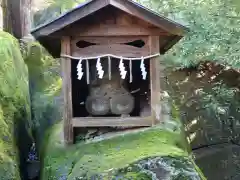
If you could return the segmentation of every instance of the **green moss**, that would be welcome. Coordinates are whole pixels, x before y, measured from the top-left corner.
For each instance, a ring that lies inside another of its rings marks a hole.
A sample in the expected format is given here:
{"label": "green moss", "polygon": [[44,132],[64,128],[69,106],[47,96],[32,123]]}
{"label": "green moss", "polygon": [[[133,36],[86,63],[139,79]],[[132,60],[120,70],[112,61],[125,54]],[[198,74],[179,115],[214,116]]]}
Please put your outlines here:
{"label": "green moss", "polygon": [[19,170],[18,168],[19,162],[18,152],[16,146],[17,140],[14,136],[14,132],[16,132],[16,125],[22,122],[30,135],[31,124],[30,117],[29,97],[28,90],[28,74],[26,66],[21,55],[20,48],[17,40],[7,33],[0,31],[0,85],[1,83],[0,90],[0,179],[7,180],[11,180],[20,179]]}
{"label": "green moss", "polygon": [[188,153],[183,149],[176,146],[177,143],[181,143],[181,136],[177,133],[159,128],[150,128],[143,131],[121,135],[108,139],[86,143],[83,142],[71,147],[65,148],[61,141],[59,141],[62,131],[62,124],[58,124],[49,132],[53,132],[48,135],[48,141],[45,147],[44,166],[42,174],[42,179],[56,179],[63,176],[68,177],[69,180],[75,179],[78,177],[90,177],[97,174],[101,174],[112,169],[119,169],[124,167],[127,165],[145,158],[155,156],[164,156],[183,157],[188,156]]}
{"label": "green moss", "polygon": [[53,84],[58,83],[60,78],[59,73],[60,64],[59,60],[54,59],[38,42],[32,41],[34,42],[29,42],[25,44],[25,51],[24,60],[27,65],[29,74],[30,85],[34,92],[40,92],[45,93],[46,89],[52,88],[52,92],[56,92],[54,88],[53,89]]}
{"label": "green moss", "polygon": [[38,42],[33,41],[31,42],[27,42],[23,43],[24,49],[23,47],[24,60],[27,65],[29,74],[30,93],[31,97],[32,119],[33,127],[35,134],[37,144],[37,148],[39,148],[46,129],[50,126],[55,123],[57,119],[61,120],[61,102],[56,101],[56,97],[60,95],[61,92],[62,82],[60,75],[60,61],[52,57]]}
{"label": "green moss", "polygon": [[161,179],[182,180],[200,180],[205,179],[201,177],[195,168],[194,163],[191,162],[189,158],[185,157],[177,156],[179,157],[165,156],[160,157],[156,156],[158,157],[149,157],[133,163],[127,166],[127,167],[114,172],[114,175],[110,175],[107,179],[114,179],[112,180],[119,179],[140,179],[146,180]]}
{"label": "green moss", "polygon": [[146,174],[147,173],[139,172],[126,172],[123,174],[120,173],[116,175],[113,177],[109,177],[114,180],[116,179],[117,180],[152,180],[152,177]]}

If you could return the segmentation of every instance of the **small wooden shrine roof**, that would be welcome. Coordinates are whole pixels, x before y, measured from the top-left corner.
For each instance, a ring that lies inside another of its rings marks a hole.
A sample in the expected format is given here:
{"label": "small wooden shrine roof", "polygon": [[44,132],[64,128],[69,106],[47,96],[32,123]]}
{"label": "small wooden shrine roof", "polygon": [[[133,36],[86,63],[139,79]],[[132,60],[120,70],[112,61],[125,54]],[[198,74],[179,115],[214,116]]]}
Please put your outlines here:
{"label": "small wooden shrine roof", "polygon": [[61,45],[60,41],[62,36],[56,34],[57,32],[64,31],[64,28],[69,26],[86,17],[108,6],[111,6],[121,10],[132,16],[136,17],[157,27],[163,30],[169,34],[169,35],[160,40],[160,52],[163,54],[181,39],[188,30],[186,27],[167,18],[156,13],[137,3],[130,0],[89,0],[83,3],[82,3],[75,8],[62,15],[56,19],[52,21],[42,25],[32,30],[31,33],[55,58],[60,56]]}

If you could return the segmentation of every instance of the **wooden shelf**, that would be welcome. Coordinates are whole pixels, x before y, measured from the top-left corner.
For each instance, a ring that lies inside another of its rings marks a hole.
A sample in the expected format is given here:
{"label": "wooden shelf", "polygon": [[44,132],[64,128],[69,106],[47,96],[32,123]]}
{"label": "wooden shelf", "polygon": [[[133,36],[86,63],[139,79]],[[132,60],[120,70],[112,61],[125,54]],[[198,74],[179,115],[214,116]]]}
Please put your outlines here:
{"label": "wooden shelf", "polygon": [[116,127],[145,127],[152,126],[153,121],[151,116],[149,117],[123,117],[125,118],[117,117],[94,117],[85,117],[73,118],[72,121],[72,126],[75,127]]}

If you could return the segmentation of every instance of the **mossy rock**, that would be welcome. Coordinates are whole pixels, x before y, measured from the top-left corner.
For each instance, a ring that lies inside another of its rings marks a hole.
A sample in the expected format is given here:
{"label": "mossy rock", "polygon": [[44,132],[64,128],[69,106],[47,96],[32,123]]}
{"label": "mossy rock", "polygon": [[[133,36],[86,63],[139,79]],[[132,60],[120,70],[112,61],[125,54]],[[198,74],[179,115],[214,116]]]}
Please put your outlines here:
{"label": "mossy rock", "polygon": [[[31,130],[30,111],[29,101],[28,86],[28,73],[27,68],[23,60],[21,53],[19,44],[17,40],[9,34],[0,30],[0,85],[1,83],[0,90],[0,180],[19,180],[20,178],[19,163],[20,165],[20,158],[18,155],[17,145],[19,142],[20,136],[19,138],[18,133],[22,130],[18,129],[21,124],[28,136],[31,135],[30,130]],[[27,147],[27,144],[24,145]]]}
{"label": "mossy rock", "polygon": [[132,164],[127,167],[114,172],[114,174],[109,177],[110,179],[139,180],[149,180],[156,179],[163,180],[167,179],[176,180],[189,180],[193,179],[196,180],[200,180],[202,179],[200,175],[196,171],[194,163],[193,163],[188,159],[190,158],[182,157],[178,157],[164,156],[162,157],[152,157],[144,159],[141,160]]}
{"label": "mossy rock", "polygon": [[[71,146],[65,147],[62,140],[62,123],[61,123],[54,126],[48,133],[45,139],[44,152],[42,155],[43,163],[41,180],[56,180],[60,179],[73,180],[82,179],[86,180],[91,179],[122,179],[127,179],[130,177],[134,177],[136,179],[152,179],[153,175],[144,168],[140,168],[140,164],[151,162],[151,159],[156,158],[166,164],[170,164],[165,169],[173,168],[180,175],[184,177],[188,177],[187,172],[194,178],[190,179],[204,179],[187,152],[187,148],[180,148],[184,147],[182,137],[179,133],[179,131],[171,131],[159,127],[142,129],[131,132],[127,132],[110,137],[97,139],[79,143]],[[125,170],[131,168],[130,172]]]}
{"label": "mossy rock", "polygon": [[47,129],[56,122],[56,119],[61,119],[61,114],[62,100],[61,94],[62,80],[60,74],[60,59],[54,59],[46,50],[46,49],[37,42],[29,38],[27,38],[22,40],[22,43],[24,60],[28,68],[29,78],[30,94],[31,98],[32,118],[33,127],[34,133],[37,149],[41,143],[46,128]]}

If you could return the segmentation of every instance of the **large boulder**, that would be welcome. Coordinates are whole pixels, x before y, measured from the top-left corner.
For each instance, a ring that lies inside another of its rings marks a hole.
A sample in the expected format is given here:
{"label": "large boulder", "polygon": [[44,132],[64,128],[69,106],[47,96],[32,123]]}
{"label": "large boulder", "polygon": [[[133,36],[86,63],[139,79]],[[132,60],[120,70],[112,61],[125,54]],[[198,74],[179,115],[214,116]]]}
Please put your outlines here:
{"label": "large boulder", "polygon": [[23,153],[19,156],[18,148],[20,151],[23,146],[21,146],[23,137],[25,142],[24,148],[26,149],[30,146],[28,144],[30,137],[31,131],[30,112],[28,88],[28,73],[25,64],[21,55],[19,44],[17,40],[13,38],[10,34],[0,31],[0,85],[1,83],[0,90],[0,180],[20,180],[20,169],[23,173],[23,162],[26,158]]}
{"label": "large boulder", "polygon": [[212,146],[196,150],[194,152],[196,158],[195,160],[197,164],[201,169],[206,177],[211,180],[239,180],[240,178],[240,169],[239,165],[240,161],[240,146],[226,143]]}
{"label": "large boulder", "polygon": [[169,123],[166,123],[160,127],[137,129],[129,131],[108,133],[85,141],[81,141],[67,148],[63,143],[63,124],[59,123],[53,126],[48,132],[45,138],[42,154],[44,156],[41,177],[42,180],[68,180],[81,179],[85,180],[92,179],[133,179],[138,180],[163,179],[161,178],[178,180],[185,179],[200,180],[204,178],[192,159],[188,152],[186,143],[176,122]]}
{"label": "large boulder", "polygon": [[240,139],[240,127],[239,123],[240,115],[239,110],[240,94],[239,87],[240,76],[239,72],[226,66],[210,62],[204,62],[195,67],[173,71],[172,68],[166,69],[165,73],[168,84],[165,88],[176,103],[181,113],[181,118],[186,134],[188,140],[196,157],[196,162],[207,178],[212,180],[239,179],[239,169],[238,165],[240,158],[240,149],[239,145]]}
{"label": "large boulder", "polygon": [[58,59],[54,59],[39,43],[33,40],[25,37],[22,41],[24,52],[24,60],[27,66],[29,75],[29,86],[31,103],[33,130],[34,134],[34,138],[36,142],[37,150],[38,150],[42,140],[45,130],[61,119],[62,98],[61,95],[62,80],[60,74],[60,62]]}

